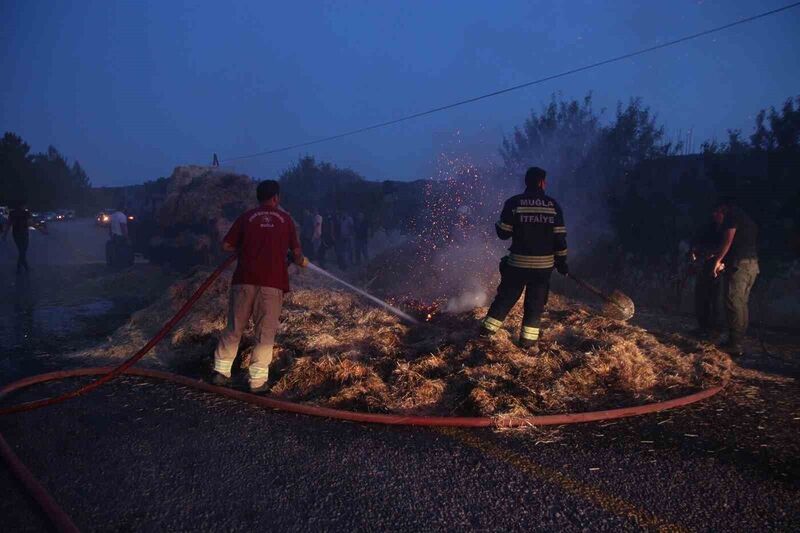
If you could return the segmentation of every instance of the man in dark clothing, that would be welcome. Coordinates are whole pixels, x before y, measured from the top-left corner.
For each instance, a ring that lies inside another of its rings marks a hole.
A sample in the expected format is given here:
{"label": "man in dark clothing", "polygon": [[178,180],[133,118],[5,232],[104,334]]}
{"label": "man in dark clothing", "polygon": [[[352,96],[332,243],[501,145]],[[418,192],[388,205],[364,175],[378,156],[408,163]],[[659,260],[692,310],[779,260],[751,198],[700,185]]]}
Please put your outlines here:
{"label": "man in dark clothing", "polygon": [[368,260],[368,256],[369,224],[363,212],[359,212],[356,217],[354,230],[355,234],[355,263],[360,266],[362,258],[366,263]]}
{"label": "man in dark clothing", "polygon": [[353,217],[348,212],[344,212],[341,217],[340,222],[340,232],[344,259],[346,264],[350,265],[355,263],[354,247],[355,229],[355,225]]}
{"label": "man in dark clothing", "polygon": [[533,346],[540,338],[540,318],[548,298],[550,277],[554,266],[563,275],[568,275],[566,232],[563,213],[556,201],[545,194],[546,172],[538,167],[530,167],[525,176],[526,189],[524,193],[513,197],[506,201],[496,228],[497,236],[503,240],[512,239],[510,254],[500,261],[501,281],[495,298],[482,324],[481,336],[491,336],[501,327],[504,320],[525,290],[524,312],[519,346],[526,348]]}
{"label": "man in dark clothing", "polygon": [[733,355],[742,355],[742,342],[745,336],[749,321],[748,303],[751,289],[760,271],[757,250],[757,240],[758,228],[754,221],[741,209],[728,200],[719,203],[713,213],[714,218],[721,227],[722,235],[720,247],[716,253],[713,271],[714,278],[722,275],[724,300],[728,330],[728,338],[720,344],[720,348]]}
{"label": "man in dark clothing", "polygon": [[707,337],[713,333],[717,325],[718,307],[721,285],[721,279],[714,276],[714,267],[716,260],[715,253],[719,248],[721,238],[720,233],[721,227],[714,221],[709,221],[709,223],[703,226],[693,241],[690,253],[692,264],[695,270],[696,278],[694,297],[695,305],[695,312],[698,328],[691,333],[698,337]]}
{"label": "man in dark clothing", "polygon": [[27,260],[27,251],[29,244],[29,230],[31,214],[23,204],[11,210],[9,214],[9,222],[6,226],[3,234],[5,239],[10,228],[14,241],[18,250],[17,274],[22,274],[23,268],[26,273],[30,270]]}
{"label": "man in dark clothing", "polygon": [[342,223],[343,215],[337,211],[331,219],[331,228],[334,240],[333,242],[334,250],[338,267],[342,270],[346,270],[347,265],[345,259],[347,243],[345,241],[342,230]]}
{"label": "man in dark clothing", "polygon": [[335,226],[335,216],[330,212],[326,214],[322,223],[320,244],[317,259],[316,257],[317,262],[321,268],[325,268],[326,257],[328,250],[334,247],[336,241]]}
{"label": "man in dark clothing", "polygon": [[314,228],[314,218],[310,210],[304,208],[300,226],[300,239],[303,250],[306,251],[306,256],[310,259],[314,259],[311,253],[312,249],[312,239]]}

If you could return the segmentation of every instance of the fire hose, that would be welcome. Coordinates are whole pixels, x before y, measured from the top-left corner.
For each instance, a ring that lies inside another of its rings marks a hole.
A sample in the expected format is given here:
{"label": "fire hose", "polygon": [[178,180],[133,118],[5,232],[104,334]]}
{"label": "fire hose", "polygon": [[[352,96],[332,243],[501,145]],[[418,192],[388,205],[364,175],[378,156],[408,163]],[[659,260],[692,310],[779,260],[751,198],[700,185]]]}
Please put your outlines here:
{"label": "fire hose", "polygon": [[[206,382],[166,372],[132,367],[169,333],[186,315],[203,294],[235,260],[237,256],[231,256],[215,269],[176,313],[149,341],[132,356],[116,367],[94,367],[52,372],[24,378],[0,388],[0,399],[16,391],[36,384],[82,376],[100,376],[92,382],[66,393],[53,397],[0,408],[0,416],[29,411],[57,404],[93,391],[122,374],[168,381],[267,408],[293,413],[354,422],[393,425],[486,428],[504,428],[543,425],[560,425],[616,419],[652,413],[695,403],[717,394],[725,385],[711,388],[686,396],[661,402],[601,411],[522,417],[505,416],[495,417],[452,417],[370,413],[341,410],[293,402],[212,385]],[[0,453],[10,470],[19,480],[45,513],[57,530],[67,532],[79,531],[76,526],[19,458],[0,433]]]}

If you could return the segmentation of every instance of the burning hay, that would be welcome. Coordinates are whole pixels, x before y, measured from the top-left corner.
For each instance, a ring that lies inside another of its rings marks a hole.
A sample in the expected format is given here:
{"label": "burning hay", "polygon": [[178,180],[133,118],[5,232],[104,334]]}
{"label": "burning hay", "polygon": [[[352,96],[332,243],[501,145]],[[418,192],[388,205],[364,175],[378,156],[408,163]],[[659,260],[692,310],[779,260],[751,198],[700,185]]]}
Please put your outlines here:
{"label": "burning hay", "polygon": [[[303,287],[287,295],[270,378],[273,394],[287,399],[352,410],[441,415],[527,415],[628,406],[667,399],[721,383],[730,375],[730,359],[710,346],[693,342],[676,335],[656,335],[629,324],[593,315],[587,307],[553,295],[543,321],[544,339],[530,354],[517,348],[512,330],[518,329],[522,310],[517,306],[497,336],[488,340],[477,337],[477,319],[485,313],[485,307],[458,314],[436,314],[431,322],[411,327],[385,311],[371,306],[357,296],[323,287],[310,288],[315,280],[306,274]],[[174,370],[196,374],[210,362],[218,333],[224,326],[228,284],[217,282],[165,342],[155,350],[155,361]],[[205,276],[202,272],[174,286],[159,302],[137,313],[108,343],[88,355],[126,357],[137,348],[173,313]],[[247,366],[252,345],[251,331],[247,331],[242,344],[241,366]]]}

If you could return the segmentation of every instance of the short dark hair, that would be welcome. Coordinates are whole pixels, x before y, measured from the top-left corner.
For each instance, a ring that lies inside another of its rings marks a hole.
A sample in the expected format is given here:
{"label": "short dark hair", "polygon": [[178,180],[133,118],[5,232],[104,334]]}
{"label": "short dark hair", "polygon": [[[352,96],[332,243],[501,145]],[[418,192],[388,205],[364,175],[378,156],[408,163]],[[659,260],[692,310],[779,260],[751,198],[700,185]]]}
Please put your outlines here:
{"label": "short dark hair", "polygon": [[525,183],[526,187],[533,187],[538,186],[538,184],[546,178],[546,172],[544,169],[537,167],[530,167],[527,171],[525,175]]}
{"label": "short dark hair", "polygon": [[258,184],[257,189],[257,198],[259,202],[264,202],[269,200],[280,193],[280,187],[278,182],[274,180],[264,180]]}

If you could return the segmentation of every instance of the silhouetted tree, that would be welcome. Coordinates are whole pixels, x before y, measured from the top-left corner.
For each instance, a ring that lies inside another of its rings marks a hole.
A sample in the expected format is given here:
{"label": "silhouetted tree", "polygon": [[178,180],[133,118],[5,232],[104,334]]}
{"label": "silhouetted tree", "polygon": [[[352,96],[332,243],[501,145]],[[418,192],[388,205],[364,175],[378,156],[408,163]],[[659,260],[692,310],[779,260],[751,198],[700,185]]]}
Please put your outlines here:
{"label": "silhouetted tree", "polygon": [[591,95],[587,95],[582,102],[559,100],[553,95],[550,102],[537,113],[532,111],[521,127],[515,128],[512,138],[503,138],[500,154],[504,163],[504,177],[518,187],[519,176],[523,174],[527,167],[534,165],[547,169],[550,174],[556,178],[553,185],[563,192],[572,191],[582,180],[579,170],[594,149],[601,132],[600,115],[593,111]]}
{"label": "silhouetted tree", "polygon": [[87,174],[76,160],[70,167],[65,157],[53,146],[48,147],[47,153],[30,154],[30,147],[17,135],[9,132],[5,134],[0,142],[0,204],[14,204],[25,200],[34,209],[47,210],[63,207],[81,207],[87,200],[87,196],[91,186]]}
{"label": "silhouetted tree", "polygon": [[532,112],[521,128],[516,128],[512,137],[504,139],[500,152],[504,162],[501,180],[517,188],[526,167],[533,165],[544,167],[551,177],[548,187],[564,206],[572,232],[595,234],[610,222],[617,234],[626,231],[647,212],[647,206],[638,200],[642,192],[629,190],[633,170],[643,161],[673,153],[677,148],[664,141],[664,130],[657,122],[657,116],[638,99],[631,99],[626,106],[619,102],[612,121],[604,125],[601,120],[603,111],[595,112],[592,106],[592,98],[590,94],[581,101],[557,100],[555,96],[539,113]]}
{"label": "silhouetted tree", "polygon": [[762,262],[769,268],[775,265],[778,260],[800,256],[800,181],[797,177],[797,170],[800,166],[800,96],[786,100],[780,110],[772,107],[768,110],[761,110],[756,116],[754,130],[749,139],[742,139],[740,130],[729,130],[727,143],[708,142],[703,144],[707,176],[714,184],[719,194],[733,198],[754,217],[760,226],[760,240],[762,251]]}
{"label": "silhouetted tree", "polygon": [[7,131],[0,141],[0,205],[13,205],[26,200],[32,186],[32,170],[31,159],[29,155],[30,147],[16,134]]}

